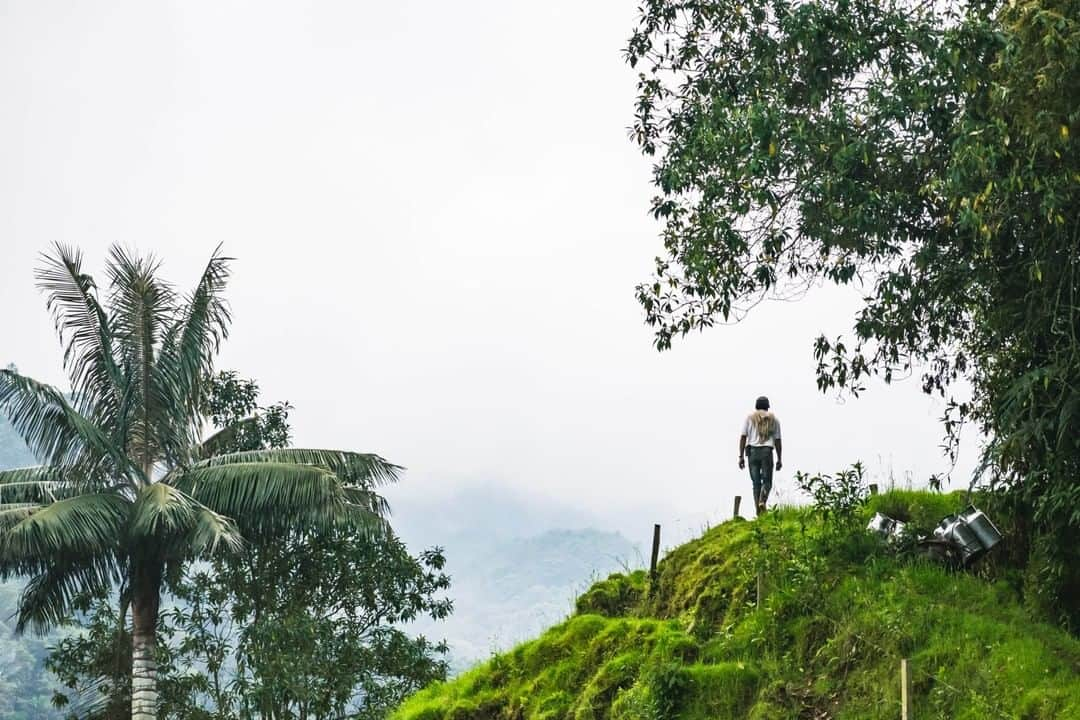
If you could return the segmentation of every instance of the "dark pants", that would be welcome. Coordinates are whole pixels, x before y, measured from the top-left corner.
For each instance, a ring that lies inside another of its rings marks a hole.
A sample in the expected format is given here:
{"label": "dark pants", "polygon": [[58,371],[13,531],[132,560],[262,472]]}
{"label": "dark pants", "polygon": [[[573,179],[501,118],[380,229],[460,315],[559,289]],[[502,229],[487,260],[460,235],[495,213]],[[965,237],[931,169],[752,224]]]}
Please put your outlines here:
{"label": "dark pants", "polygon": [[774,464],[773,457],[773,448],[766,446],[750,446],[748,450],[748,465],[753,489],[755,505],[760,505],[766,502],[771,491]]}

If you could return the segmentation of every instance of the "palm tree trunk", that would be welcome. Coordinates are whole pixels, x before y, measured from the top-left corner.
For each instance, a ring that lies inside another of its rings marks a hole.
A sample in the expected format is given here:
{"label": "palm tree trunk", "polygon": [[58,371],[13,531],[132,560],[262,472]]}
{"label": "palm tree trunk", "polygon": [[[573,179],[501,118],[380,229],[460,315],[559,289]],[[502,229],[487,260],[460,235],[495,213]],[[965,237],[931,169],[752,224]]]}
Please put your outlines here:
{"label": "palm tree trunk", "polygon": [[131,720],[157,720],[158,699],[156,653],[156,634],[160,597],[159,582],[144,582],[141,589],[135,593],[132,602],[133,638],[132,689]]}

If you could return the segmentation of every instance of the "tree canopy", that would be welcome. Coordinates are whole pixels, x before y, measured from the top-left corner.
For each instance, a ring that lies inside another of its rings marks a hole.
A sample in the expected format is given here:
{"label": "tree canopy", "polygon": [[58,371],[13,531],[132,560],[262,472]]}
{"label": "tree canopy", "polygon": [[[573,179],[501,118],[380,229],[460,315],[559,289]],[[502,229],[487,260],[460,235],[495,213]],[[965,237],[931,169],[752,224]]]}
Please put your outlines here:
{"label": "tree canopy", "polygon": [[859,392],[870,374],[890,380],[917,372],[926,390],[949,398],[944,427],[952,440],[963,423],[974,422],[987,438],[980,477],[1031,516],[1029,539],[1043,546],[1044,567],[1031,589],[1050,588],[1062,620],[1080,620],[1066,601],[1080,586],[1074,549],[1080,528],[1080,442],[1072,429],[1080,419],[1077,288],[1080,162],[1073,137],[1080,115],[1080,5],[1053,0],[923,3],[904,0],[827,0],[811,3],[774,0],[647,0],[627,50],[628,62],[640,70],[634,137],[644,153],[655,157],[653,214],[662,221],[665,252],[637,293],[661,350],[690,331],[741,318],[762,299],[798,296],[820,283],[856,284],[865,296],[849,337],[817,339],[818,386]]}
{"label": "tree canopy", "polygon": [[[431,548],[414,557],[391,531],[373,535],[346,527],[328,530],[296,529],[285,534],[253,535],[240,550],[188,568],[171,588],[158,622],[159,718],[215,719],[234,718],[381,718],[409,692],[446,676],[445,645],[407,634],[402,625],[422,615],[442,620],[453,606],[442,594],[449,586],[441,548]],[[85,598],[85,610],[72,619],[79,630],[57,643],[46,664],[67,689],[56,696],[58,705],[75,708],[72,718],[103,720],[126,717],[130,699],[131,642],[126,626],[119,618],[118,598],[114,595]],[[209,378],[202,409],[216,427],[215,453],[228,453],[288,447],[291,435],[288,402],[259,407],[259,385],[230,371]],[[96,697],[88,713],[87,695]]]}

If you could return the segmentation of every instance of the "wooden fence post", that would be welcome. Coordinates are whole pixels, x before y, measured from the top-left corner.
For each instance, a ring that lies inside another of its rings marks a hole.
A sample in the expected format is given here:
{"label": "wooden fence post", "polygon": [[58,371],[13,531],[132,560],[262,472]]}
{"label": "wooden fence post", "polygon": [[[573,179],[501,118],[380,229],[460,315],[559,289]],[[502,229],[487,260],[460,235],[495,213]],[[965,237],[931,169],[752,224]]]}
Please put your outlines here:
{"label": "wooden fence post", "polygon": [[650,593],[651,593],[657,577],[657,568],[660,545],[661,524],[655,524],[653,535],[650,566]]}
{"label": "wooden fence post", "polygon": [[912,691],[912,681],[909,663],[909,659],[905,658],[901,660],[900,674],[901,684],[901,702],[902,720],[913,720]]}
{"label": "wooden fence post", "polygon": [[740,509],[741,501],[741,496],[737,495],[734,498],[734,503],[733,518],[738,518]]}

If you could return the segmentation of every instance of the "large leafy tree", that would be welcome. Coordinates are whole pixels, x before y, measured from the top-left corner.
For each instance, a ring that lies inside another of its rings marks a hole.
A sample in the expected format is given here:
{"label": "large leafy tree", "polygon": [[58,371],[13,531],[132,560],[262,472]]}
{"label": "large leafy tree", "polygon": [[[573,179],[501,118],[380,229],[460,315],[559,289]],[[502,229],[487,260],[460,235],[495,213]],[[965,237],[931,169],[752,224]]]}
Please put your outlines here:
{"label": "large leafy tree", "polygon": [[[392,532],[370,536],[349,527],[329,530],[298,529],[283,536],[251,536],[240,552],[218,555],[209,563],[189,568],[171,589],[171,600],[159,619],[158,663],[161,676],[160,717],[214,720],[228,718],[382,718],[408,694],[433,681],[446,678],[445,645],[407,634],[400,625],[424,614],[438,620],[451,612],[451,602],[440,595],[449,585],[440,548],[429,549],[414,557]],[[118,623],[115,597],[96,598],[76,620],[81,629],[57,644],[47,664],[69,691],[56,696],[62,706],[76,698],[72,717],[104,719],[123,717],[131,696],[125,680],[130,668],[130,639]],[[218,436],[218,453],[285,447],[289,443],[288,403],[258,407],[258,385],[229,371],[211,378],[205,410],[216,427],[233,431]]]}
{"label": "large leafy tree", "polygon": [[[662,221],[666,256],[657,258],[654,281],[640,285],[637,293],[662,349],[690,331],[741,318],[764,298],[797,296],[821,281],[867,285],[867,305],[859,321],[872,322],[877,311],[919,292],[926,301],[923,327],[899,322],[894,336],[876,328],[864,338],[880,351],[866,360],[887,373],[910,371],[912,362],[943,349],[938,335],[953,322],[962,324],[971,301],[958,289],[960,303],[952,317],[933,316],[954,284],[937,277],[923,286],[921,275],[943,266],[930,255],[963,246],[967,236],[949,221],[949,200],[940,190],[951,162],[951,148],[965,130],[959,120],[970,101],[969,88],[983,83],[996,40],[979,18],[968,18],[961,3],[924,3],[889,0],[828,0],[810,3],[781,0],[651,0],[643,5],[641,21],[628,46],[628,61],[641,70],[634,136],[645,153],[655,157],[653,214]],[[829,377],[826,371],[823,382],[846,382],[850,377]]]}
{"label": "large leafy tree", "polygon": [[77,598],[115,586],[121,599],[121,618],[131,614],[132,662],[131,716],[136,720],[156,718],[158,701],[155,643],[162,589],[191,559],[240,548],[243,542],[238,523],[262,533],[286,532],[298,526],[327,529],[346,526],[381,532],[385,503],[375,490],[379,484],[396,479],[397,468],[376,455],[324,450],[278,449],[213,455],[220,433],[203,440],[202,402],[216,352],[227,334],[231,316],[223,296],[228,276],[228,259],[215,252],[193,291],[183,296],[159,276],[159,262],[113,248],[107,264],[108,286],[103,292],[83,270],[81,253],[60,245],[43,258],[37,276],[60,335],[71,383],[70,395],[11,370],[0,370],[0,407],[42,465],[0,473],[0,577],[29,576],[20,600],[17,627],[43,631],[69,615]]}
{"label": "large leafy tree", "polygon": [[1080,418],[1080,316],[1075,295],[1080,249],[1080,158],[1072,140],[1080,106],[1080,7],[1072,0],[914,2],[909,0],[647,0],[628,48],[628,61],[641,70],[634,136],[644,152],[656,158],[654,214],[662,221],[665,255],[657,259],[655,277],[637,290],[660,349],[689,332],[741,318],[762,299],[797,297],[818,283],[857,284],[866,298],[848,338],[819,338],[815,346],[819,387],[859,391],[868,374],[891,379],[921,373],[924,389],[949,397],[945,427],[953,439],[962,423],[975,422],[988,438],[981,477],[1002,491],[1019,519],[1017,540],[1035,539],[1049,559],[1032,589],[1053,589],[1059,612],[1080,621],[1071,599],[1080,588],[1075,551],[1080,531],[1080,445],[1074,429]]}
{"label": "large leafy tree", "polygon": [[165,623],[186,639],[178,645],[179,667],[207,668],[204,673],[176,672],[175,686],[194,676],[197,690],[175,716],[242,719],[287,718],[381,720],[409,694],[434,681],[446,679],[445,644],[410,636],[400,625],[423,615],[439,619],[449,614],[450,601],[438,595],[450,584],[442,570],[445,560],[439,549],[426,550],[414,558],[399,539],[389,532],[372,543],[344,530],[302,536],[296,534],[277,546],[266,546],[241,561],[217,560],[213,569],[188,575],[179,591],[180,603],[165,616]]}
{"label": "large leafy tree", "polygon": [[[186,664],[207,668],[205,691],[195,702],[216,718],[382,718],[409,693],[445,676],[447,645],[408,635],[400,626],[422,615],[441,620],[451,612],[452,602],[439,595],[450,586],[441,549],[424,550],[415,558],[391,531],[370,539],[353,528],[297,529],[284,535],[259,533],[240,524],[250,540],[240,552],[215,558],[207,571],[187,574],[177,593],[182,601],[166,620],[191,639],[181,648]],[[282,403],[259,409],[257,385],[228,372],[214,378],[206,407],[216,427],[237,429],[221,436],[221,453],[286,446],[289,442],[288,405]]]}
{"label": "large leafy tree", "polygon": [[1018,539],[1032,541],[1028,598],[1080,632],[1080,470],[1080,299],[1080,150],[1072,137],[1080,124],[1080,4],[1074,0],[1028,0],[1003,5],[994,20],[1001,40],[986,83],[965,119],[945,186],[953,220],[971,237],[968,258],[976,302],[971,305],[972,332],[958,341],[973,360],[969,375],[976,394],[967,410],[991,437],[985,457],[988,478],[1025,521]]}

